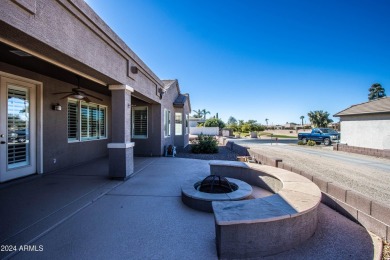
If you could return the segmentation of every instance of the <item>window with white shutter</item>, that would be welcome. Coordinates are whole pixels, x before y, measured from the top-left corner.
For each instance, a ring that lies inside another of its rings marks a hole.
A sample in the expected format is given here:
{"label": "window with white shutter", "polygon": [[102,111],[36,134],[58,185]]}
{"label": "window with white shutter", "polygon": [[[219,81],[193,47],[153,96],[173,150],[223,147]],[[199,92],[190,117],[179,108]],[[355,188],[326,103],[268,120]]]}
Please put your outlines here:
{"label": "window with white shutter", "polygon": [[99,106],[99,138],[105,138],[107,137],[106,133],[106,129],[107,119],[106,120],[107,108],[105,107]]}
{"label": "window with white shutter", "polygon": [[103,139],[107,138],[107,108],[101,105],[70,99],[68,101],[68,142],[94,140],[99,139]]}
{"label": "window with white shutter", "polygon": [[68,103],[68,141],[77,141],[78,139],[78,102],[73,100],[69,100]]}
{"label": "window with white shutter", "polygon": [[148,138],[148,121],[147,123],[148,117],[148,107],[144,106],[140,107],[133,107],[132,110],[132,138]]}
{"label": "window with white shutter", "polygon": [[175,116],[175,135],[182,135],[183,130],[182,132],[183,125],[182,120],[183,122],[182,117],[182,113],[177,113],[176,111]]}

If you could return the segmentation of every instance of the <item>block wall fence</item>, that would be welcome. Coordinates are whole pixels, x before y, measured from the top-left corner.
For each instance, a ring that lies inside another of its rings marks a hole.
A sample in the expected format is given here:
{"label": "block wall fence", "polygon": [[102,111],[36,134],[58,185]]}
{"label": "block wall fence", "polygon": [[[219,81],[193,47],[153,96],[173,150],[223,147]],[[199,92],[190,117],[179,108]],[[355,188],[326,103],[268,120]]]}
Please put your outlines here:
{"label": "block wall fence", "polygon": [[379,157],[390,159],[390,150],[388,149],[382,150],[378,149],[374,149],[361,147],[350,146],[345,144],[337,144],[333,146],[333,149],[337,151],[343,151],[347,152],[360,154]]}

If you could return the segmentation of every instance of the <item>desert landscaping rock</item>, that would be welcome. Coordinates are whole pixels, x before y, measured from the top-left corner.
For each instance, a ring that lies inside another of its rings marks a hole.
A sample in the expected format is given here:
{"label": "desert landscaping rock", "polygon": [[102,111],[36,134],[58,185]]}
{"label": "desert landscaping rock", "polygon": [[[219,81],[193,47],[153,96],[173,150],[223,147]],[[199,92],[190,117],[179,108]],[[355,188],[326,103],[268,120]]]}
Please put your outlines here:
{"label": "desert landscaping rock", "polygon": [[[284,146],[261,146],[259,145],[250,149],[252,149],[260,152],[268,157],[274,157],[281,158],[285,164],[298,168],[303,171],[308,172],[315,177],[319,177],[341,185],[348,189],[356,191],[372,199],[390,206],[390,175],[388,170],[375,167],[375,162],[390,165],[390,160],[386,159],[369,157],[367,156],[347,153],[355,160],[345,161],[341,161],[326,155],[346,154],[346,153],[334,151],[317,147],[313,148],[306,148],[316,150],[321,149],[323,156],[316,154],[308,154],[296,150],[288,149]],[[357,164],[358,161],[368,159],[375,161],[372,165],[366,164]]]}

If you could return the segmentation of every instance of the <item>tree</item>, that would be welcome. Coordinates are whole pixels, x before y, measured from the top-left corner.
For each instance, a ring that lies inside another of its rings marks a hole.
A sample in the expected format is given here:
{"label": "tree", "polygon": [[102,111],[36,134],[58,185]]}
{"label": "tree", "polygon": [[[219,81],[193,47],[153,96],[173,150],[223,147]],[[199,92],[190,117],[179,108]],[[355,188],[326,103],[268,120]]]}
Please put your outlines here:
{"label": "tree", "polygon": [[202,118],[203,113],[202,110],[198,109],[197,111],[195,110],[192,111],[195,113],[194,118]]}
{"label": "tree", "polygon": [[266,130],[265,129],[261,124],[258,124],[256,120],[248,120],[247,122],[243,122],[241,119],[242,122],[241,127],[238,128],[241,129],[242,132],[262,131]]}
{"label": "tree", "polygon": [[211,119],[207,119],[204,124],[205,127],[219,127],[221,129],[225,127],[225,123],[220,119],[216,118],[209,118]]}
{"label": "tree", "polygon": [[238,128],[237,121],[234,117],[230,116],[227,122],[226,128],[227,127],[228,129],[232,129],[233,131],[237,131]]}
{"label": "tree", "polygon": [[268,123],[269,119],[267,118],[265,119],[267,127],[268,129]]}
{"label": "tree", "polygon": [[242,127],[244,124],[244,120],[238,120],[238,124],[237,128],[238,132],[241,132],[242,131]]}
{"label": "tree", "polygon": [[233,117],[231,115],[228,119],[227,124],[229,125],[233,124],[237,124],[237,120]]}
{"label": "tree", "polygon": [[315,127],[327,127],[329,123],[333,122],[333,120],[331,119],[329,119],[329,113],[325,111],[320,110],[318,111],[310,111],[308,114],[308,116],[310,121],[314,126]]}
{"label": "tree", "polygon": [[300,116],[301,122],[302,127],[303,126],[303,122],[304,116],[302,116],[304,115]]}
{"label": "tree", "polygon": [[369,100],[373,100],[384,97],[386,96],[385,91],[385,89],[379,83],[375,83],[370,87],[368,97]]}
{"label": "tree", "polygon": [[211,111],[207,111],[206,109],[203,109],[202,112],[202,114],[205,120],[206,120],[206,115],[211,113],[209,112]]}

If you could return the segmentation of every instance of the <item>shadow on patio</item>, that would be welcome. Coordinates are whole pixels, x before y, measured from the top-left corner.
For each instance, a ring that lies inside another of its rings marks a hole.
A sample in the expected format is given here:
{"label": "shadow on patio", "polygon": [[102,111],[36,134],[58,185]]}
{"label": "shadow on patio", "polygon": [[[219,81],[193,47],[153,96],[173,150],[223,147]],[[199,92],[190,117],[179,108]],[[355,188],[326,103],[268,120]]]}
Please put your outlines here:
{"label": "shadow on patio", "polygon": [[[135,158],[135,175],[126,182],[108,180],[108,160],[104,159],[41,177],[33,177],[0,186],[0,237],[1,245],[14,245],[18,250],[20,245],[36,246],[37,252],[26,251],[18,252],[0,252],[0,258],[13,256],[17,259],[188,259],[216,259],[214,220],[213,214],[195,211],[185,206],[181,201],[181,185],[185,180],[198,176],[205,176],[209,174],[208,161],[176,158]],[[306,243],[294,249],[269,259],[343,259],[347,258],[360,259],[374,259],[373,240],[364,228],[352,222],[322,204],[319,211],[319,224],[316,234]]]}

